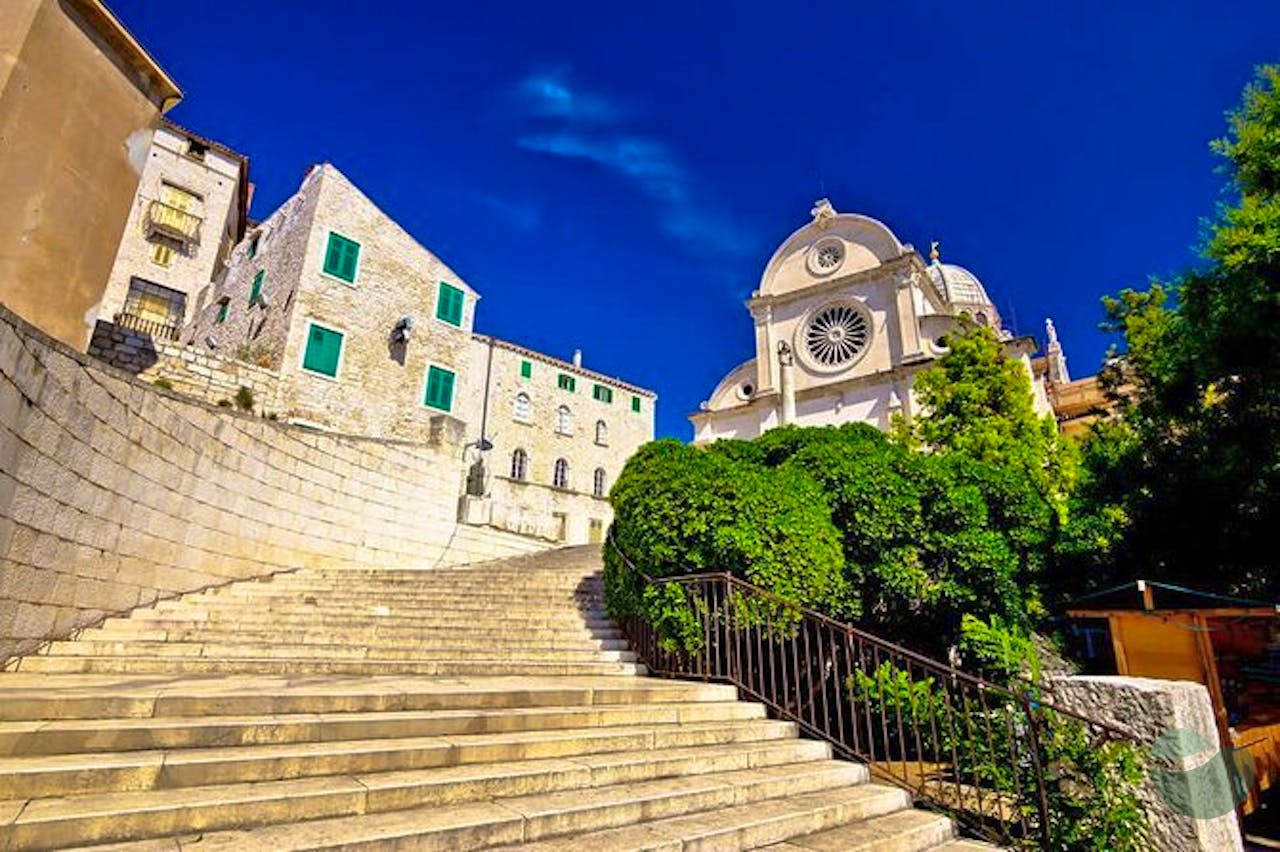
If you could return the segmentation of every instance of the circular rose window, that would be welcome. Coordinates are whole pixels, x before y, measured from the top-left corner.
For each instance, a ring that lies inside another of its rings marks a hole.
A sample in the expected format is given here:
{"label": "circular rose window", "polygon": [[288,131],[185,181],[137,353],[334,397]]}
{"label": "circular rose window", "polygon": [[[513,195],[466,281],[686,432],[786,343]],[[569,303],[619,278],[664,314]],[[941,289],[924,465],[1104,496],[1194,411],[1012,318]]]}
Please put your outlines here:
{"label": "circular rose window", "polygon": [[863,354],[871,337],[871,326],[865,310],[855,303],[845,302],[822,307],[813,312],[798,333],[801,354],[810,365],[820,370],[835,370],[852,364]]}
{"label": "circular rose window", "polygon": [[817,242],[811,248],[808,260],[811,271],[816,275],[827,275],[836,271],[843,262],[845,255],[843,242],[837,237],[828,237]]}

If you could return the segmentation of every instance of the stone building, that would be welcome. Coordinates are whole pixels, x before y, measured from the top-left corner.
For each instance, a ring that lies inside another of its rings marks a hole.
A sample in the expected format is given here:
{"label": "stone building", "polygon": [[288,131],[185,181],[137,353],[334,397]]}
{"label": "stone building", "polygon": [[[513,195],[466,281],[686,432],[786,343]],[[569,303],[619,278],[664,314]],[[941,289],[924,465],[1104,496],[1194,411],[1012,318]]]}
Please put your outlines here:
{"label": "stone building", "polygon": [[196,295],[223,271],[231,250],[243,237],[251,194],[247,157],[163,119],[151,138],[134,200],[98,312],[99,320],[147,333],[157,340],[176,340],[188,317],[199,312]]}
{"label": "stone building", "polygon": [[692,419],[697,444],[724,438],[752,438],[778,425],[828,425],[865,421],[886,430],[897,414],[909,419],[916,407],[912,389],[915,375],[947,351],[942,338],[957,327],[961,315],[994,328],[1005,342],[1006,353],[1022,362],[1031,377],[1036,410],[1049,414],[1048,375],[1033,375],[1031,359],[1038,346],[1030,337],[1015,337],[1004,329],[999,313],[979,279],[961,266],[940,262],[935,245],[928,263],[909,245],[904,245],[883,223],[863,215],[837,213],[825,199],[815,205],[812,221],[795,232],[776,250],[747,306],[755,323],[756,356],[731,370]]}
{"label": "stone building", "polygon": [[[599,537],[611,518],[605,495],[631,452],[653,437],[655,394],[630,384],[506,342],[472,333],[479,294],[459,275],[392,220],[330,163],[312,167],[296,194],[254,228],[231,250],[225,275],[196,298],[200,308],[182,334],[183,362],[203,358],[223,363],[216,372],[229,373],[232,364],[253,364],[276,376],[273,383],[259,382],[254,407],[286,421],[334,432],[452,447],[467,490],[441,498],[458,501],[462,521],[559,541],[582,542]],[[103,352],[99,356],[119,363],[119,353]],[[211,365],[196,365],[183,370],[207,370]]]}
{"label": "stone building", "polygon": [[[463,416],[489,446],[480,469],[490,480],[482,485],[473,479],[470,491],[483,493],[490,499],[474,502],[472,509],[497,527],[559,540],[599,542],[612,516],[606,496],[628,458],[654,435],[654,393],[582,367],[580,354],[569,363],[493,337],[475,335],[472,345],[472,372],[465,385]],[[472,464],[480,455],[479,450],[471,450]]]}
{"label": "stone building", "polygon": [[162,114],[181,100],[179,87],[100,0],[5,0],[0,9],[0,188],[0,301],[45,331],[81,351],[88,342],[145,163],[149,142]]}

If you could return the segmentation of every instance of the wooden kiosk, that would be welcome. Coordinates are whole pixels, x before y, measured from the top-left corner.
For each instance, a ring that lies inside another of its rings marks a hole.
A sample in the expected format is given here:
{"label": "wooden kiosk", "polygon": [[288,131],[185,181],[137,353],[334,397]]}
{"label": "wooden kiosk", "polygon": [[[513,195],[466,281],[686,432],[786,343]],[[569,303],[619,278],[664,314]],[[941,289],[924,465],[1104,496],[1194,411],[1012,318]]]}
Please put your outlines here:
{"label": "wooden kiosk", "polygon": [[1142,580],[1092,597],[1088,605],[1077,604],[1067,610],[1072,620],[1106,620],[1118,675],[1200,682],[1208,688],[1222,740],[1250,752],[1257,768],[1257,785],[1242,809],[1247,814],[1256,807],[1258,795],[1272,787],[1280,776],[1280,605],[1232,599],[1169,585]]}

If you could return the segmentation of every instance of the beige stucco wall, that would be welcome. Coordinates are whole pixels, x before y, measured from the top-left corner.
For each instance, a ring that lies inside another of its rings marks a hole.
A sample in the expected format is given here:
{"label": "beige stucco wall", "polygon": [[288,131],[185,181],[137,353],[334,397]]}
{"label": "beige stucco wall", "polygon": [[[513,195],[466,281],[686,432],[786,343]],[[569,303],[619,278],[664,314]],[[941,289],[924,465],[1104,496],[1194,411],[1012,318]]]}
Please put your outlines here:
{"label": "beige stucco wall", "polygon": [[[197,295],[214,277],[222,243],[236,229],[240,207],[239,191],[241,162],[213,148],[209,148],[201,161],[186,155],[188,137],[169,127],[163,126],[155,131],[148,149],[144,167],[122,236],[99,311],[98,317],[109,321],[123,308],[132,276],[187,294],[187,318],[195,314]],[[168,267],[155,263],[152,256],[153,244],[146,239],[145,225],[148,208],[153,201],[162,199],[162,185],[166,182],[199,196],[201,200],[191,212],[202,219],[200,242],[186,254],[175,252]]]}
{"label": "beige stucco wall", "polygon": [[0,19],[0,183],[0,301],[70,345],[82,349],[87,342],[137,185],[146,139],[158,121],[162,97],[124,63],[67,0],[6,0]]}
{"label": "beige stucco wall", "polygon": [[153,388],[52,340],[7,311],[0,311],[0,659],[156,598],[232,580],[305,566],[421,568],[529,552],[550,544],[492,529],[458,524],[456,510],[462,474],[457,447],[340,437],[233,413]]}
{"label": "beige stucco wall", "polygon": [[[484,433],[494,448],[487,454],[491,475],[493,525],[576,544],[591,541],[593,519],[603,531],[612,520],[612,512],[606,497],[628,458],[643,444],[653,439],[656,398],[650,393],[613,378],[500,341],[478,335],[471,344],[471,373],[460,415],[469,425],[469,436],[477,438],[484,415]],[[512,480],[512,454],[521,448],[529,455],[527,481]],[[568,462],[568,488],[553,487],[554,462],[561,457]],[[566,435],[557,430],[557,408],[567,405],[572,417],[572,431]],[[520,392],[529,395],[532,415],[525,421],[516,417],[515,400]],[[605,471],[605,497],[594,496],[594,472],[599,468]],[[612,403],[596,400],[592,391],[597,384],[613,391]],[[558,375],[573,376],[576,388],[571,392],[558,387]],[[596,442],[596,423],[606,424],[605,441]],[[521,363],[531,364],[530,378],[521,377]],[[489,391],[487,416],[483,410],[486,375]],[[632,398],[640,399],[640,412],[632,411]],[[467,458],[475,459],[474,449]]]}

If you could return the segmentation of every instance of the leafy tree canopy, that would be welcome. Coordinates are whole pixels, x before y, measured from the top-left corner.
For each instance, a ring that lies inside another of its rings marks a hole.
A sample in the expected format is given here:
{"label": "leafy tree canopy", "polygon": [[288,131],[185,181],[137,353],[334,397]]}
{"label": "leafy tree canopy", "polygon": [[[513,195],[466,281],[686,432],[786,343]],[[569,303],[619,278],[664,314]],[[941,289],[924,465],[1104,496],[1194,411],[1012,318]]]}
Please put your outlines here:
{"label": "leafy tree canopy", "polygon": [[1098,584],[1143,575],[1255,595],[1280,593],[1270,538],[1280,519],[1280,66],[1263,67],[1230,117],[1228,135],[1213,144],[1228,180],[1216,217],[1206,224],[1202,247],[1203,263],[1170,282],[1154,282],[1144,291],[1127,290],[1105,300],[1106,328],[1123,337],[1123,358],[1108,372],[1111,385],[1132,384],[1138,392],[1121,425],[1096,432],[1086,453],[1086,484],[1079,496],[1081,518],[1106,545],[1092,553],[1080,547],[1074,556],[1099,564],[1092,576]]}

